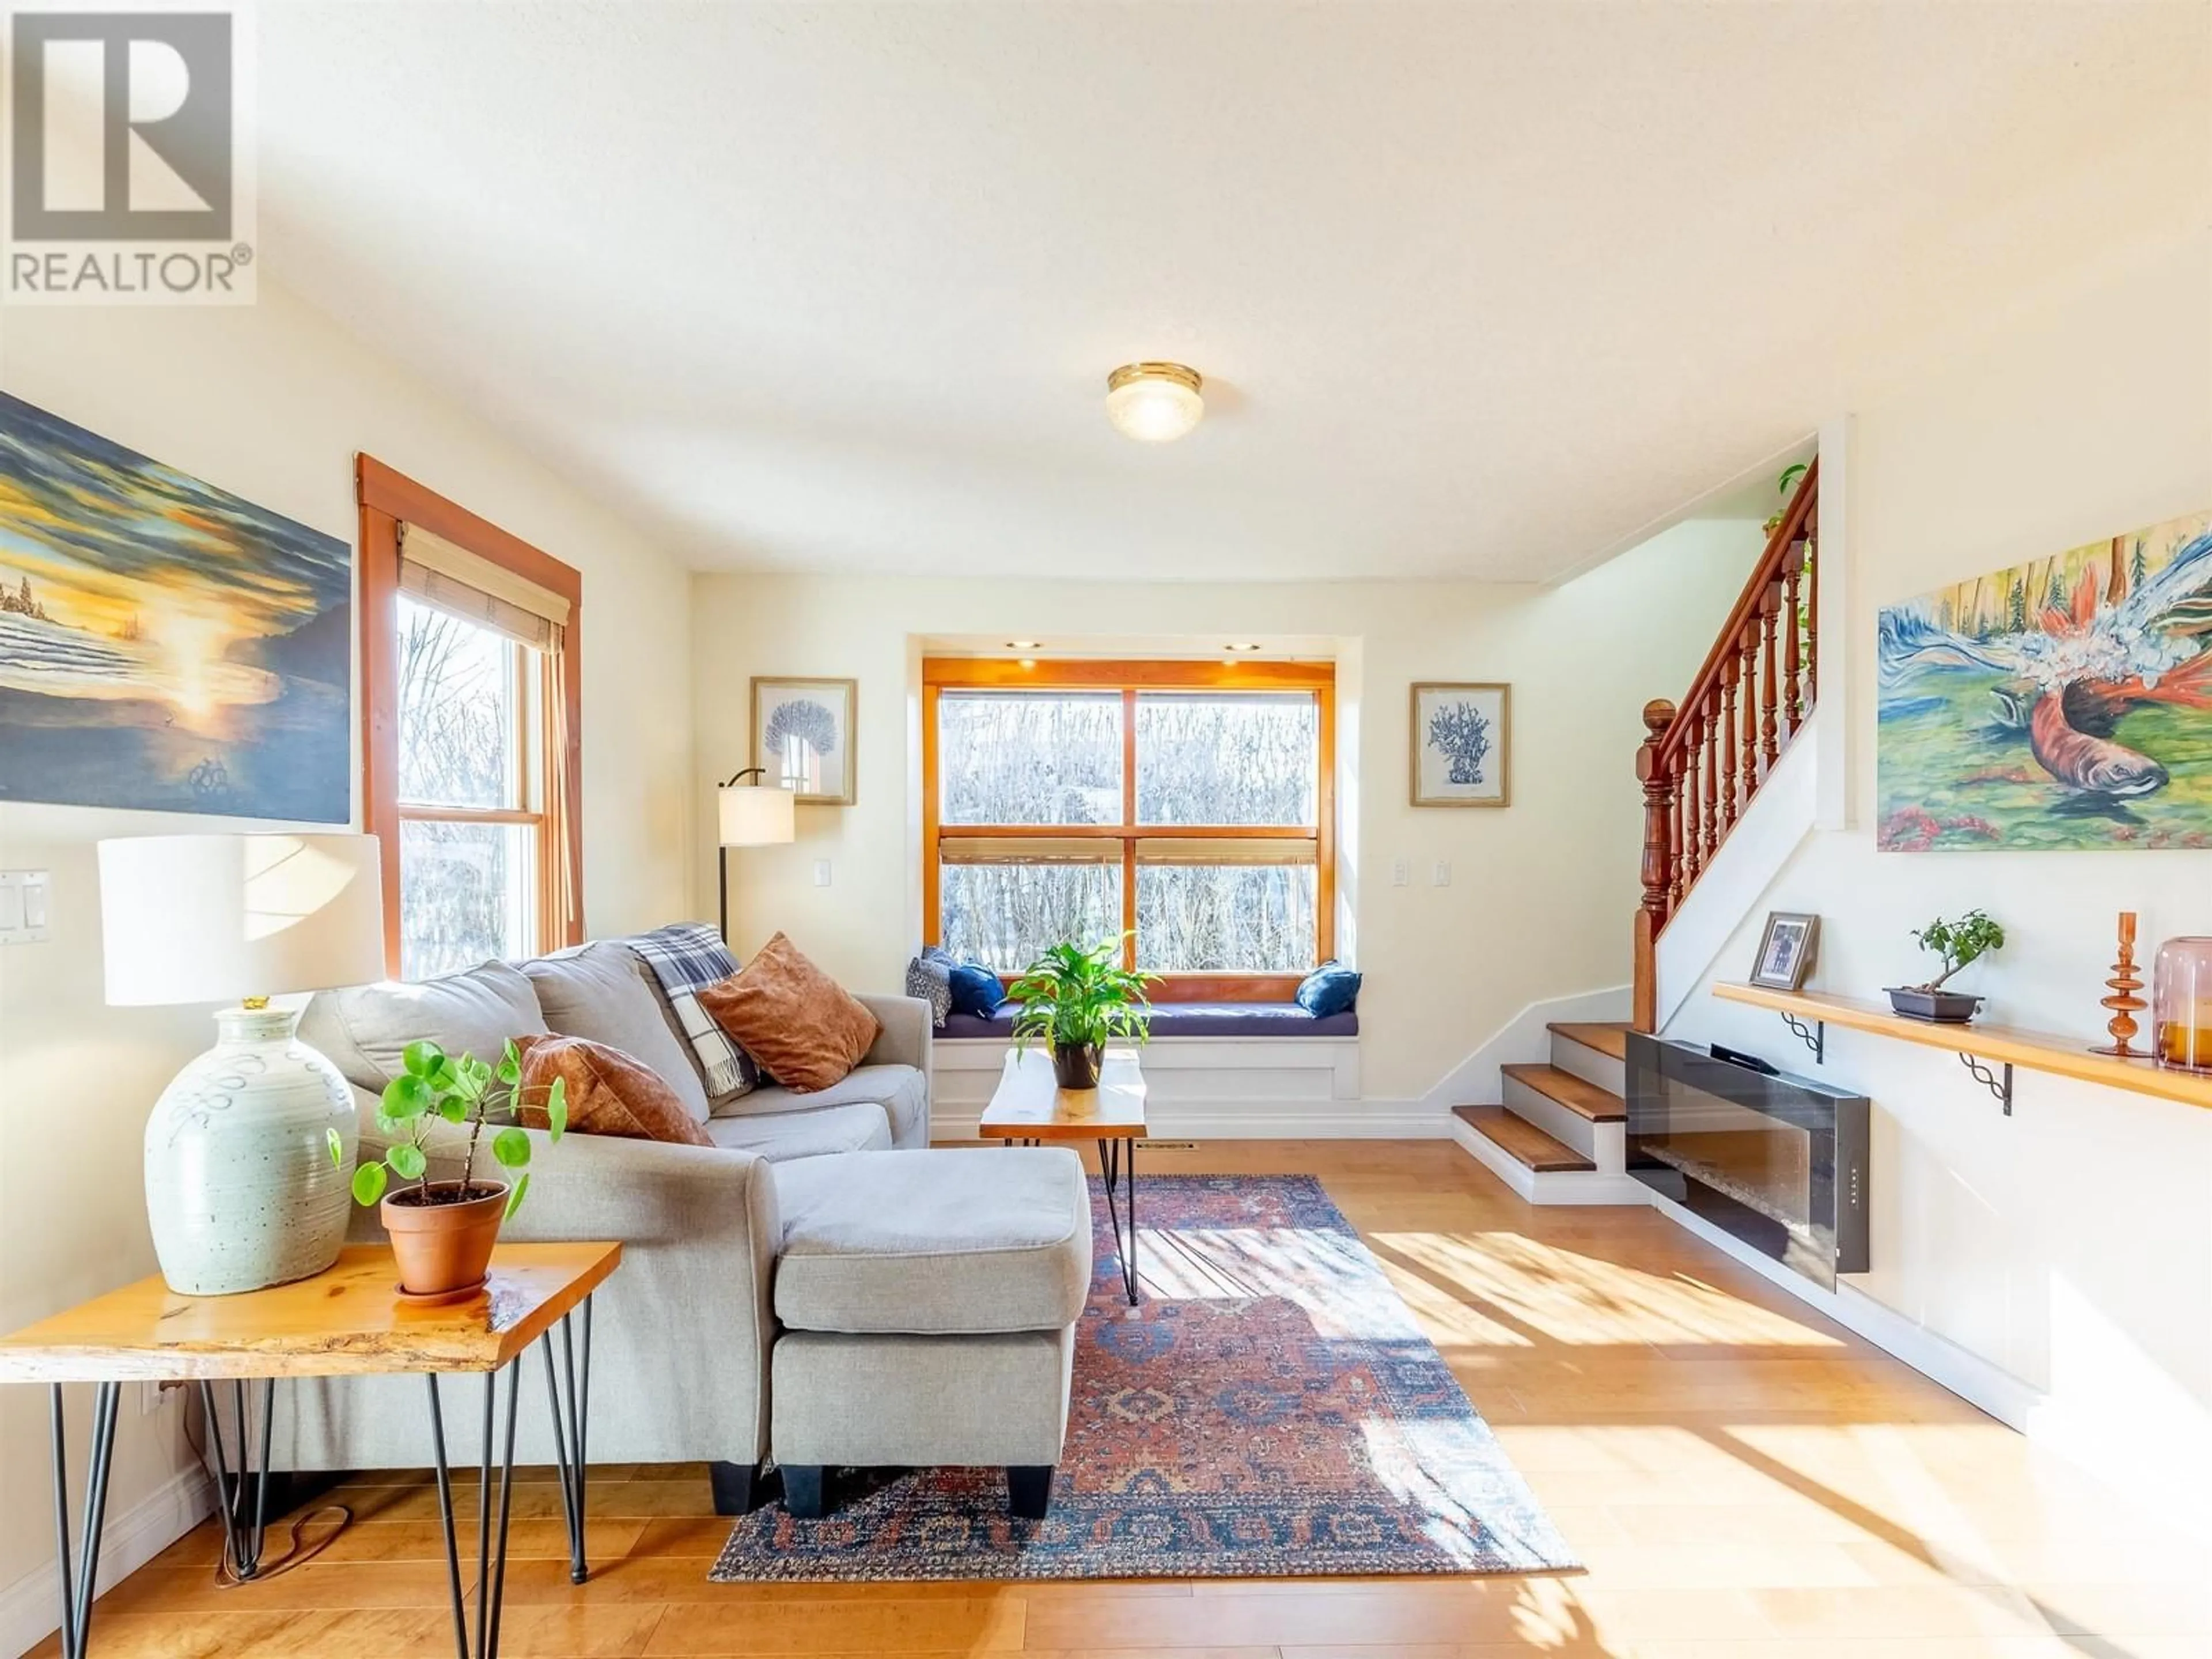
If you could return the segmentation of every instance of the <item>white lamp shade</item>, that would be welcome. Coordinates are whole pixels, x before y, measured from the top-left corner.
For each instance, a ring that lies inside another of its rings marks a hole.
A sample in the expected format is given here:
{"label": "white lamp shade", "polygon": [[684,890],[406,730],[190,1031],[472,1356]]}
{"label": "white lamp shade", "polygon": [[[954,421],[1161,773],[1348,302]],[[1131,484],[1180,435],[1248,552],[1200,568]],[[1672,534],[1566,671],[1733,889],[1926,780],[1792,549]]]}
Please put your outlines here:
{"label": "white lamp shade", "polygon": [[787,843],[795,841],[795,793],[775,786],[729,785],[719,788],[720,844],[727,848]]}
{"label": "white lamp shade", "polygon": [[106,1002],[115,1006],[210,1003],[362,984],[385,977],[380,845],[375,836],[349,834],[210,834],[104,840],[98,843]]}

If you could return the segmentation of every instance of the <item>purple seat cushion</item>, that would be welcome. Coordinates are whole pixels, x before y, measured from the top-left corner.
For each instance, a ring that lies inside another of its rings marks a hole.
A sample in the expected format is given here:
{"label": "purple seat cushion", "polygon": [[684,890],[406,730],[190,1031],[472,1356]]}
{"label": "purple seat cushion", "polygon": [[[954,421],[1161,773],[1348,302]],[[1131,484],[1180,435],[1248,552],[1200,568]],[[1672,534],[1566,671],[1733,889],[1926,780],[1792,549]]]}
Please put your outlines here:
{"label": "purple seat cushion", "polygon": [[[1152,1006],[1151,1028],[1152,1038],[1203,1037],[1356,1036],[1359,1029],[1356,1010],[1318,1018],[1292,1002],[1259,1003],[1160,1003]],[[958,1013],[951,1015],[936,1034],[944,1038],[1007,1038],[1018,1006],[1009,1002],[989,1019]]]}

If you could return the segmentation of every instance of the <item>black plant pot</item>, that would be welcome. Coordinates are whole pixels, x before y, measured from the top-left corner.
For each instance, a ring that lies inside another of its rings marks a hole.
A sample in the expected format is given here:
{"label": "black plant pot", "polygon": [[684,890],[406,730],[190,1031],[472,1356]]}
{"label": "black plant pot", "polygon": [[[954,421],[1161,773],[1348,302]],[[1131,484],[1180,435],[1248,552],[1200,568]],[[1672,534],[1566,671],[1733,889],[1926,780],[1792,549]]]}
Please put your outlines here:
{"label": "black plant pot", "polygon": [[1980,995],[1916,988],[1886,988],[1894,1012],[1900,1015],[1934,1023],[1969,1024],[1984,1000]]}
{"label": "black plant pot", "polygon": [[1069,1090],[1092,1090],[1098,1086],[1103,1054],[1103,1044],[1067,1045],[1055,1044],[1052,1054],[1056,1080],[1060,1087]]}

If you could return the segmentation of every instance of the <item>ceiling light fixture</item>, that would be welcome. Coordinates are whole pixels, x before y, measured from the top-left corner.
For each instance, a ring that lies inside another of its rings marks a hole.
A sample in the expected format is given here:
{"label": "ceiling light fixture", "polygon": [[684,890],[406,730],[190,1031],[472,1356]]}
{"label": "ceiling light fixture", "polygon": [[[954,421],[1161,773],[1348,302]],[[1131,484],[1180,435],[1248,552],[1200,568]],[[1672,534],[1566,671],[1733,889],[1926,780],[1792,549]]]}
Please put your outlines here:
{"label": "ceiling light fixture", "polygon": [[1005,643],[1007,648],[1025,652],[1039,649],[1040,642],[1033,640],[1010,640]]}
{"label": "ceiling light fixture", "polygon": [[1124,365],[1109,374],[1107,410],[1110,421],[1125,436],[1145,442],[1165,442],[1182,438],[1198,424],[1203,414],[1202,379],[1197,371],[1179,363],[1145,362]]}
{"label": "ceiling light fixture", "polygon": [[1261,644],[1255,642],[1228,642],[1224,648],[1227,651],[1243,653],[1257,652],[1262,648]]}

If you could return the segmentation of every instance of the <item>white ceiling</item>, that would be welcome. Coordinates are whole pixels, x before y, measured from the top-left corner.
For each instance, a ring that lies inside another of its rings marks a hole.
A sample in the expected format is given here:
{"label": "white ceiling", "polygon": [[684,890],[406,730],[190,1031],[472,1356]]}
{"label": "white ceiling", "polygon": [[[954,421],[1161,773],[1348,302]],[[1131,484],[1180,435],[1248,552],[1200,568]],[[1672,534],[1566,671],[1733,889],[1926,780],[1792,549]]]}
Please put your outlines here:
{"label": "white ceiling", "polygon": [[[1555,577],[1801,440],[1863,380],[2150,235],[2207,222],[2212,182],[2212,8],[2204,4],[1970,3],[1124,4],[288,3],[259,8],[262,266],[711,567],[1190,578]],[[1106,372],[1146,356],[1188,361],[1208,380],[1207,419],[1181,444],[1133,445],[1104,420]]]}

